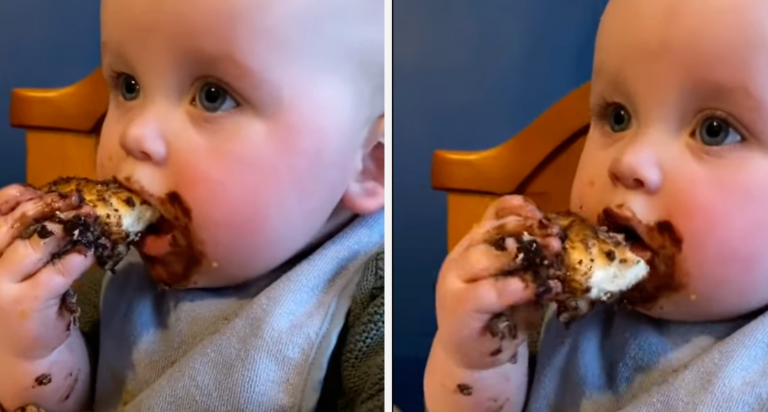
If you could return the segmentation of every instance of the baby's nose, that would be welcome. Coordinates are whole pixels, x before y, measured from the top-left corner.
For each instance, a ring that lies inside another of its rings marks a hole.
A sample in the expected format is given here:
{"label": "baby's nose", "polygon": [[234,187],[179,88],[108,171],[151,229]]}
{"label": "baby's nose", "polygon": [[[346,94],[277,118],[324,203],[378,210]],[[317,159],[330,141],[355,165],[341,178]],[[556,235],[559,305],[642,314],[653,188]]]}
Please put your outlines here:
{"label": "baby's nose", "polygon": [[651,193],[655,193],[659,191],[663,183],[663,174],[656,155],[651,148],[634,146],[629,146],[612,159],[608,171],[611,182],[615,185],[631,190],[641,190]]}
{"label": "baby's nose", "polygon": [[167,156],[167,145],[160,126],[157,121],[150,116],[143,116],[134,119],[128,122],[120,137],[120,144],[122,148],[129,156],[141,161],[146,161],[158,164],[165,163]]}

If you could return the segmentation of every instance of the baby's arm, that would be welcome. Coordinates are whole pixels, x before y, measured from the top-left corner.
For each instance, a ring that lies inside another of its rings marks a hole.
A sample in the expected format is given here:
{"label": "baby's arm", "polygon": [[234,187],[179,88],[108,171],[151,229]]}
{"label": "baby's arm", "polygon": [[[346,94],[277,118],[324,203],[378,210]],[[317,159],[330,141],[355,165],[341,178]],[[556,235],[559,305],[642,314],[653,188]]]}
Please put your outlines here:
{"label": "baby's arm", "polygon": [[[77,379],[77,385],[73,385],[71,395],[68,386],[66,393],[60,398],[70,397],[64,402],[74,406],[70,409],[79,412],[90,410],[93,392],[93,379],[94,373],[91,368],[97,362],[98,356],[99,321],[99,303],[104,273],[100,268],[93,266],[82,276],[75,286],[77,293],[77,303],[80,309],[79,323],[80,331],[72,334],[68,340],[58,349],[59,355],[55,353],[33,366],[30,362],[20,362],[16,367],[22,372],[35,377],[13,379],[14,382],[21,383],[34,380],[40,376],[39,369],[51,370],[45,366],[56,366],[63,370],[82,370]],[[27,401],[25,412],[32,412],[36,411],[51,412],[66,409],[53,408],[46,410],[39,407],[43,405],[37,401]],[[63,362],[59,358],[66,353],[71,353],[70,357]],[[0,404],[0,411],[13,412],[13,409],[2,409],[4,405]],[[74,375],[67,380],[72,384]],[[0,400],[4,397],[0,388]],[[83,354],[83,349],[87,349],[87,354]],[[0,361],[0,365],[5,365],[5,361]],[[48,388],[53,389],[50,383]]]}
{"label": "baby's arm", "polygon": [[491,369],[483,370],[469,370],[456,365],[441,349],[439,344],[433,343],[425,373],[424,390],[429,410],[442,412],[463,411],[483,411],[490,410],[502,412],[511,411],[522,411],[526,398],[528,376],[528,351],[526,343],[519,346],[515,363],[509,362]]}
{"label": "baby's arm", "polygon": [[79,331],[73,331],[64,343],[57,348],[49,355],[40,359],[30,360],[4,354],[0,354],[0,363],[3,367],[3,372],[0,376],[0,398],[5,404],[0,406],[0,410],[12,411],[21,406],[33,405],[49,412],[65,411],[80,412],[86,410],[90,392],[90,368],[88,356],[82,335]]}
{"label": "baby's arm", "polygon": [[[88,373],[91,365],[96,365],[98,350],[99,318],[99,302],[104,272],[95,266],[87,271],[76,284],[77,296],[77,301],[80,311],[79,321],[81,333],[72,334],[65,344],[60,348],[60,352],[75,352],[75,356],[69,359],[69,370],[81,370],[75,390],[69,395],[72,405],[81,405],[71,408],[79,412],[90,410],[92,397],[93,382],[92,377],[94,373]],[[16,368],[27,369],[35,377],[13,380],[19,382],[30,381],[40,376],[36,369],[28,362],[23,362]],[[32,412],[37,411],[48,412],[56,412],[58,408],[44,410],[30,404],[24,412]],[[41,361],[39,365],[46,366],[46,362],[52,363],[57,360],[52,354],[48,359]],[[81,356],[83,338],[89,355],[85,357]],[[0,404],[0,411],[14,412],[12,409],[3,409]],[[68,365],[60,365],[62,369]],[[5,361],[0,361],[1,366]]]}
{"label": "baby's arm", "polygon": [[518,240],[523,236],[531,236],[537,239],[545,256],[554,255],[561,250],[562,244],[557,236],[559,229],[543,219],[543,214],[528,200],[519,196],[505,196],[496,201],[486,212],[483,218],[451,251],[441,267],[436,289],[436,309],[438,330],[433,342],[424,379],[425,401],[429,410],[442,412],[487,410],[504,411],[520,411],[524,406],[527,394],[528,366],[528,333],[539,316],[540,305],[535,298],[536,287],[515,272],[523,270],[518,254]]}

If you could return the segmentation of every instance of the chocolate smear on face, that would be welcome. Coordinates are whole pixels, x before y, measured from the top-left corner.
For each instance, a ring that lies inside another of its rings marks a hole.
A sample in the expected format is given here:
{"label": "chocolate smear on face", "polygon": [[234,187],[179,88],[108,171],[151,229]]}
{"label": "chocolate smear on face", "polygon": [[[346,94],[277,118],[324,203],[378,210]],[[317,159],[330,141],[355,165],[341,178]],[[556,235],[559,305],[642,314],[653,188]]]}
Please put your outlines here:
{"label": "chocolate smear on face", "polygon": [[155,198],[153,204],[160,209],[163,215],[159,222],[149,227],[146,234],[171,234],[169,252],[159,257],[143,255],[143,257],[153,277],[162,287],[182,287],[186,286],[194,274],[202,265],[205,260],[201,244],[193,232],[192,227],[192,217],[191,210],[178,193],[174,191],[161,198]]}
{"label": "chocolate smear on face", "polygon": [[605,208],[599,217],[599,224],[617,232],[626,234],[630,247],[649,264],[650,270],[647,278],[622,295],[622,300],[625,305],[638,308],[649,308],[662,299],[683,290],[686,285],[685,280],[675,273],[676,260],[682,250],[683,240],[670,221],[661,221],[654,224],[644,224],[632,213],[625,209],[618,209]]}

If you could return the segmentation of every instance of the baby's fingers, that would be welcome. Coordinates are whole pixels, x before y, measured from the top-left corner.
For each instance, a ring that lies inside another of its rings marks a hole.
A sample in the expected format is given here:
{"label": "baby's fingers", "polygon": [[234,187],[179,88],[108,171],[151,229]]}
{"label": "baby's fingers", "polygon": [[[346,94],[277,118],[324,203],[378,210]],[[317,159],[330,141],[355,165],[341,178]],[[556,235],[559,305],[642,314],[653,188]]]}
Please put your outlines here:
{"label": "baby's fingers", "polygon": [[43,195],[41,192],[29,186],[19,184],[15,184],[0,188],[0,216],[4,216],[15,210],[18,206],[27,201]]}
{"label": "baby's fingers", "polygon": [[512,215],[504,218],[492,221],[485,221],[476,226],[457,246],[454,250],[457,254],[472,248],[489,246],[497,251],[514,251],[521,240],[532,237],[540,241],[548,252],[555,253],[559,251],[561,246],[558,236],[561,229],[544,218],[538,219],[532,219],[525,217]]}
{"label": "baby's fingers", "polygon": [[[71,248],[71,237],[64,233],[62,225],[49,221],[32,227],[28,236],[16,239],[5,251],[0,257],[0,278],[5,281],[16,282],[23,282],[50,263],[56,263],[56,256],[66,252],[63,248]],[[87,210],[65,212],[60,215],[61,219],[71,219],[75,216],[82,216],[86,218],[90,216]]]}
{"label": "baby's fingers", "polygon": [[93,264],[92,256],[80,255],[76,251],[52,262],[39,271],[27,281],[14,285],[18,292],[15,305],[24,326],[23,333],[27,338],[36,343],[35,348],[29,348],[28,356],[35,358],[49,354],[66,340],[73,328],[77,326],[76,317],[79,311],[76,301],[74,292],[70,289],[74,281]]}
{"label": "baby's fingers", "polygon": [[535,204],[529,199],[520,195],[508,195],[500,198],[493,203],[486,211],[483,217],[483,221],[490,221],[502,219],[512,216],[516,216],[531,220],[538,220],[542,218],[543,214]]}
{"label": "baby's fingers", "polygon": [[95,259],[93,253],[88,252],[76,249],[64,256],[52,261],[41,269],[28,281],[29,287],[40,292],[42,299],[57,299],[67,293],[77,279],[95,263]]}
{"label": "baby's fingers", "polygon": [[467,309],[472,312],[492,315],[503,311],[512,306],[520,306],[528,304],[534,301],[535,297],[535,286],[530,284],[520,277],[513,276],[509,277],[499,277],[486,279],[481,281],[466,285],[462,295],[461,300],[465,302]]}
{"label": "baby's fingers", "polygon": [[6,248],[31,226],[37,221],[41,221],[52,217],[58,212],[64,212],[72,210],[81,206],[83,201],[81,197],[76,194],[68,195],[62,195],[55,193],[44,195],[35,199],[26,202],[19,206],[9,214],[5,216],[0,216],[0,253],[4,252]]}
{"label": "baby's fingers", "polygon": [[60,233],[56,233],[57,229],[53,225],[47,224],[38,231],[41,235],[34,235],[26,239],[16,239],[5,251],[0,258],[0,278],[5,281],[15,283],[24,281],[46,265],[51,259],[52,255],[62,248],[67,241]]}
{"label": "baby's fingers", "polygon": [[452,282],[472,283],[499,276],[506,275],[512,273],[520,267],[519,262],[515,259],[516,255],[516,248],[513,238],[505,242],[505,247],[509,246],[510,250],[501,250],[495,249],[491,246],[483,247],[477,247],[464,251],[459,255],[452,257],[450,261],[446,262],[450,267],[450,271],[445,271],[443,276],[451,279],[445,279]]}
{"label": "baby's fingers", "polygon": [[[488,236],[485,241],[474,247],[457,252],[446,261],[446,266],[450,265],[449,277],[454,277],[464,282],[470,283],[493,277],[513,274],[519,271],[524,262],[520,253],[525,253],[517,248],[523,240],[522,237]],[[559,238],[550,238],[539,239],[535,247],[539,248],[545,262],[550,258],[554,259],[555,255],[563,248]]]}

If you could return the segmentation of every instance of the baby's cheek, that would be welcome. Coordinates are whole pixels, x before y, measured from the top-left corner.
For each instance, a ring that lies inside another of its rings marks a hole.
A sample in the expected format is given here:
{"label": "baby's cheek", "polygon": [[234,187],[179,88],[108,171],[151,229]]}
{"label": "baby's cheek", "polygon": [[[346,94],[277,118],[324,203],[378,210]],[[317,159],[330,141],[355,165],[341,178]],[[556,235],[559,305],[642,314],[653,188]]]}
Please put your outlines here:
{"label": "baby's cheek", "polygon": [[96,166],[97,177],[101,179],[109,178],[117,174],[119,155],[119,151],[115,151],[116,147],[111,141],[101,140],[97,149]]}
{"label": "baby's cheek", "polygon": [[570,210],[587,218],[596,220],[603,208],[609,206],[611,199],[612,187],[607,170],[607,160],[610,154],[596,148],[595,137],[587,137],[587,141],[584,147],[574,179],[572,183],[570,201]]}
{"label": "baby's cheek", "polygon": [[257,277],[272,269],[290,256],[295,251],[298,242],[293,237],[304,233],[295,233],[289,228],[296,219],[279,212],[288,208],[279,201],[280,197],[277,193],[268,194],[265,190],[258,199],[248,194],[220,193],[207,199],[199,199],[192,211],[192,216],[195,233],[206,259],[193,278],[197,286],[228,286]]}
{"label": "baby's cheek", "polygon": [[751,213],[750,208],[741,208],[741,213],[726,212],[727,206],[712,203],[700,203],[694,208],[680,208],[674,220],[683,238],[683,251],[678,261],[678,268],[676,275],[686,287],[678,298],[692,314],[688,318],[716,319],[737,316],[768,304],[768,254],[764,253],[764,246],[768,241],[765,218],[755,216],[750,225],[744,223]]}
{"label": "baby's cheek", "polygon": [[589,175],[578,176],[574,181],[571,193],[570,210],[596,223],[597,218],[604,208],[610,206],[610,202],[603,185],[599,180]]}
{"label": "baby's cheek", "polygon": [[583,213],[588,205],[589,193],[591,192],[585,183],[587,177],[581,172],[576,175],[573,182],[571,190],[570,205],[571,212]]}

